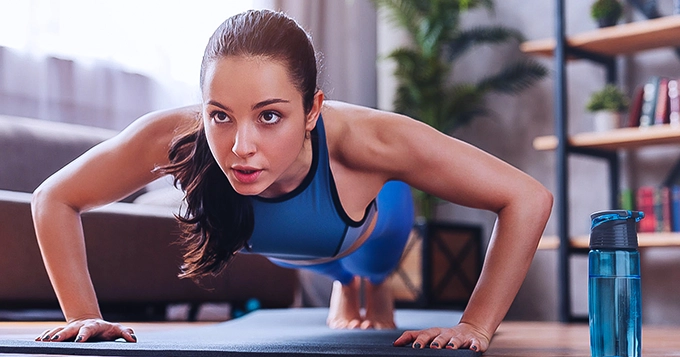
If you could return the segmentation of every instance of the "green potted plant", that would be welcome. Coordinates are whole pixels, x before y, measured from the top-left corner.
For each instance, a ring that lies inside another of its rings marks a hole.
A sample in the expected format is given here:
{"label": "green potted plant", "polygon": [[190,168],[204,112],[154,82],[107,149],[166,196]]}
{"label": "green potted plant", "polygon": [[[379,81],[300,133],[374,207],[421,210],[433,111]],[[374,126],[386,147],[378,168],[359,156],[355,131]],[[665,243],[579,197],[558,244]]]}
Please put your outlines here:
{"label": "green potted plant", "polygon": [[[373,0],[377,7],[385,9],[393,22],[406,30],[411,40],[411,45],[394,50],[387,56],[396,62],[395,76],[398,82],[394,103],[396,111],[422,121],[443,132],[448,133],[488,113],[485,103],[485,96],[492,92],[508,94],[516,94],[532,85],[547,74],[546,68],[538,63],[529,59],[523,59],[507,64],[486,77],[474,83],[451,82],[455,62],[474,46],[488,44],[501,44],[510,41],[523,42],[523,35],[516,30],[500,26],[480,26],[468,29],[461,28],[461,17],[466,11],[479,7],[493,9],[492,0],[435,0],[425,1],[403,0]],[[437,198],[420,192],[416,192],[418,215],[428,219],[433,219]]]}
{"label": "green potted plant", "polygon": [[629,99],[618,87],[612,84],[608,84],[601,90],[593,93],[589,101],[586,106],[586,109],[594,114],[594,131],[606,131],[619,127],[621,123],[621,113],[627,110],[629,105]]}
{"label": "green potted plant", "polygon": [[591,14],[592,18],[596,20],[600,28],[616,25],[621,17],[623,13],[623,7],[619,0],[596,0],[591,6]]}

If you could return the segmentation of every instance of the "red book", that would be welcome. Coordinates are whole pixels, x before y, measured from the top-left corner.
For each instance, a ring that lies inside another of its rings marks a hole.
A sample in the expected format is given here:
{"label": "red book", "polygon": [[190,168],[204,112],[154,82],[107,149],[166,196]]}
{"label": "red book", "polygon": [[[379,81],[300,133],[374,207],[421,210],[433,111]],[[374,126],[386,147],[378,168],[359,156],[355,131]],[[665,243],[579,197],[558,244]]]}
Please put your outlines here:
{"label": "red book", "polygon": [[628,127],[636,127],[640,126],[640,121],[641,111],[643,99],[643,87],[640,86],[636,88],[633,95],[629,112]]}
{"label": "red book", "polygon": [[669,108],[668,83],[669,82],[668,78],[660,78],[657,90],[657,97],[655,113],[654,118],[654,124],[657,125],[668,123],[669,112]]}
{"label": "red book", "polygon": [[654,206],[654,194],[655,188],[650,186],[646,186],[638,188],[636,196],[637,209],[643,212],[645,216],[639,223],[638,232],[656,232],[656,222]]}

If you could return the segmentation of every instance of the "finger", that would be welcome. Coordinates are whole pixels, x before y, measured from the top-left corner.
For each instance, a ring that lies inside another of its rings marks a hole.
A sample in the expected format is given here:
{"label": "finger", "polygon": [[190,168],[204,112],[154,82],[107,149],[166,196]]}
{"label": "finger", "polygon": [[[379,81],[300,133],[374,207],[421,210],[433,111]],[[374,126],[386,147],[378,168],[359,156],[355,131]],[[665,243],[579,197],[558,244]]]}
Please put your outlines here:
{"label": "finger", "polygon": [[417,349],[424,348],[440,333],[440,329],[428,329],[419,332],[413,343],[413,348]]}
{"label": "finger", "polygon": [[50,332],[50,337],[49,341],[59,341],[59,340],[62,336],[62,332],[64,328],[60,327],[53,329],[51,333]]}
{"label": "finger", "polygon": [[57,328],[51,329],[44,332],[40,340],[46,342],[51,341],[52,336],[58,331],[62,328],[58,327]]}
{"label": "finger", "polygon": [[455,336],[451,337],[446,345],[446,348],[451,349],[455,349],[466,348],[466,341],[458,335],[453,335]]}
{"label": "finger", "polygon": [[122,332],[122,337],[128,342],[136,343],[137,342],[137,338],[133,330],[129,328]]}
{"label": "finger", "polygon": [[75,342],[85,342],[92,338],[95,334],[95,328],[90,326],[91,325],[85,325],[80,328],[75,339]]}
{"label": "finger", "polygon": [[69,326],[64,327],[58,334],[53,336],[51,341],[57,342],[72,341],[74,340],[79,329],[79,326],[67,325]]}
{"label": "finger", "polygon": [[470,344],[470,350],[472,350],[476,352],[485,352],[488,347],[488,344],[476,338],[472,338]]}
{"label": "finger", "polygon": [[45,336],[48,336],[51,330],[48,329],[43,332],[38,336],[35,339],[35,341],[44,341]]}
{"label": "finger", "polygon": [[430,348],[439,349],[445,348],[449,340],[441,334],[437,336],[436,336],[432,342],[430,342]]}
{"label": "finger", "polygon": [[404,331],[401,336],[394,341],[393,345],[397,347],[404,346],[412,342],[416,339],[418,332],[416,331]]}

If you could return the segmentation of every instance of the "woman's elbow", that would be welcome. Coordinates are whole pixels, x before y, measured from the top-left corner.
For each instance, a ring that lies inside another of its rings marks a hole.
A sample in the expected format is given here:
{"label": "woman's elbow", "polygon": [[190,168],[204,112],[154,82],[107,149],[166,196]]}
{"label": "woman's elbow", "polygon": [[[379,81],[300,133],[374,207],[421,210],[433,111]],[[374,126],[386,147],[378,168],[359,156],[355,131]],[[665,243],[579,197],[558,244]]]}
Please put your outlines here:
{"label": "woman's elbow", "polygon": [[546,221],[547,221],[551,213],[553,205],[554,199],[553,194],[546,188],[542,184],[535,182],[528,197],[531,197],[531,204],[532,210]]}

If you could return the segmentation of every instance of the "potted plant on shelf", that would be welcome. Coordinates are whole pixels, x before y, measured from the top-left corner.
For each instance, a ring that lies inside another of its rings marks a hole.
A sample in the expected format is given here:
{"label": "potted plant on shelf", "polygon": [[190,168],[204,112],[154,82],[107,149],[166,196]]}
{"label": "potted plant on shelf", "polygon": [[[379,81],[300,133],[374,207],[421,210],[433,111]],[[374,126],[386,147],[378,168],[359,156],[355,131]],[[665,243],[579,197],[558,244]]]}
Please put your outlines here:
{"label": "potted plant on shelf", "polygon": [[[445,133],[452,131],[471,122],[476,118],[488,114],[484,99],[487,94],[493,92],[508,94],[516,94],[529,87],[547,75],[547,68],[532,60],[523,58],[512,63],[508,63],[494,73],[474,83],[452,82],[453,69],[457,60],[475,45],[501,44],[511,41],[523,42],[523,35],[516,30],[501,26],[480,26],[468,29],[461,28],[461,15],[474,8],[482,7],[493,10],[492,0],[436,0],[424,1],[402,0],[373,0],[377,7],[385,9],[393,22],[405,29],[411,39],[411,45],[394,50],[387,56],[396,62],[395,76],[398,82],[394,103],[396,111],[422,121]],[[436,197],[416,191],[417,214],[427,220],[434,218]]]}
{"label": "potted plant on shelf", "polygon": [[586,109],[594,114],[594,131],[599,132],[606,131],[620,127],[621,123],[621,113],[627,110],[629,105],[629,98],[613,84],[608,84],[601,90],[593,93],[589,101],[586,106]]}
{"label": "potted plant on shelf", "polygon": [[623,13],[623,7],[619,0],[596,0],[591,6],[591,14],[592,18],[596,20],[600,28],[612,26],[616,25],[621,17]]}

